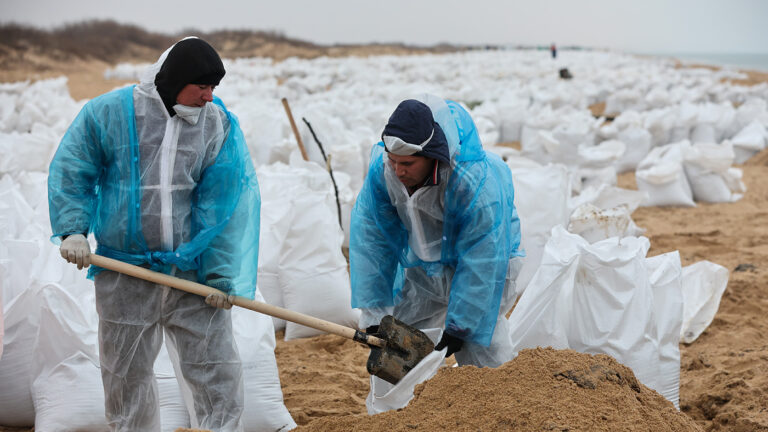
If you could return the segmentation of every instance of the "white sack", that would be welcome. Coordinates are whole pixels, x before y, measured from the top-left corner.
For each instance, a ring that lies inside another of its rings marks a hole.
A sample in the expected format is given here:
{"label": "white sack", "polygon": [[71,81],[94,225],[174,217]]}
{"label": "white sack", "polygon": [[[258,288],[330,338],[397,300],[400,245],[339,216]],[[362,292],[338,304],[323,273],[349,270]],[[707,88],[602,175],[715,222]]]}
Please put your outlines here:
{"label": "white sack", "polygon": [[642,159],[646,157],[651,149],[652,142],[652,138],[650,133],[644,129],[637,127],[633,127],[624,130],[619,133],[617,139],[625,144],[626,150],[621,156],[615,164],[616,170],[619,173],[634,170]]}
{"label": "white sack", "polygon": [[568,208],[568,198],[570,194],[569,176],[566,168],[561,165],[549,165],[545,167],[518,168],[514,167],[512,161],[507,161],[512,173],[515,192],[515,204],[521,223],[521,236],[522,246],[526,254],[523,265],[516,281],[517,294],[522,293],[538,267],[544,246],[549,238],[552,227],[567,224],[570,212]]}
{"label": "white sack", "polygon": [[500,142],[519,142],[521,138],[521,130],[526,118],[526,110],[528,101],[520,99],[504,99],[499,101],[497,105],[500,118]]}
{"label": "white sack", "polygon": [[644,121],[643,127],[651,134],[652,140],[652,147],[655,147],[667,144],[671,142],[671,131],[673,124],[672,109],[665,106],[665,108],[652,110],[647,112]]}
{"label": "white sack", "polygon": [[735,154],[734,162],[738,164],[742,164],[755,154],[765,148],[766,140],[768,133],[762,123],[757,121],[753,121],[743,129],[735,136],[731,140]]}
{"label": "white sack", "polygon": [[356,190],[362,187],[367,166],[364,160],[361,146],[369,146],[371,136],[360,136],[359,132],[366,129],[354,130],[345,124],[344,115],[332,115],[336,109],[331,103],[323,101],[315,103],[302,109],[297,109],[295,116],[309,160],[325,167],[326,163],[322,156],[322,153],[309,128],[301,119],[306,118],[312,126],[317,138],[322,145],[327,157],[330,157],[332,167],[335,173],[343,172],[349,176],[351,183]]}
{"label": "white sack", "polygon": [[690,135],[690,139],[692,143],[713,143],[717,142],[716,134],[715,125],[711,123],[698,123],[692,130]]}
{"label": "white sack", "polygon": [[639,380],[651,388],[658,387],[659,357],[658,331],[652,292],[645,263],[645,255],[650,245],[648,239],[641,237],[628,237],[621,240],[609,239],[591,245],[580,236],[568,233],[562,226],[553,228],[538,270],[510,316],[512,343],[516,352],[526,348],[551,346],[556,349],[568,348],[591,354],[605,353],[631,368]]}
{"label": "white sack", "polygon": [[473,120],[477,129],[479,138],[482,144],[492,146],[499,143],[501,134],[500,129],[497,124],[490,119],[485,117],[477,117],[473,116]]}
{"label": "white sack", "polygon": [[[2,359],[3,347],[4,332],[5,332],[3,312],[3,301],[2,290],[0,287],[0,359]],[[0,270],[0,278],[4,277],[3,276],[3,272],[1,267]]]}
{"label": "white sack", "polygon": [[39,324],[40,306],[37,294],[39,287],[33,287],[24,291],[6,304],[4,308],[4,317],[5,333],[3,341],[3,355],[0,360],[0,417],[4,426],[25,427],[33,426],[35,419],[34,407],[30,387],[32,379],[31,367],[33,360],[33,348]]}
{"label": "white sack", "polygon": [[616,140],[607,140],[595,145],[579,145],[578,150],[579,161],[582,161],[581,166],[589,168],[604,168],[610,166],[621,158],[624,154],[626,150],[626,146],[623,142]]}
{"label": "white sack", "polygon": [[612,165],[607,167],[594,169],[588,168],[582,168],[572,171],[572,180],[574,193],[581,193],[582,190],[589,188],[598,188],[604,185],[611,186],[616,186],[617,182],[617,174],[615,169]]}
{"label": "white sack", "polygon": [[629,88],[616,91],[607,98],[604,113],[607,115],[614,115],[625,111],[642,109],[645,105],[644,99],[639,89]]}
{"label": "white sack", "polygon": [[[379,414],[386,411],[402,409],[413,399],[415,386],[433,377],[441,366],[445,365],[446,348],[439,351],[434,351],[425,357],[396,384],[392,384],[373,375],[370,376],[370,390],[366,400],[367,411],[369,415]],[[442,329],[424,329],[422,330],[436,345],[441,336]]]}
{"label": "white sack", "polygon": [[581,164],[579,147],[590,147],[594,145],[595,139],[595,133],[591,124],[587,123],[574,121],[570,123],[560,124],[555,127],[552,132],[554,142],[544,141],[544,144],[551,161],[564,164],[568,166],[577,166]]}
{"label": "white sack", "polygon": [[706,104],[698,105],[698,113],[696,122],[691,131],[690,139],[692,143],[715,143],[719,141],[716,126],[717,121],[722,111],[719,105],[707,103]]}
{"label": "white sack", "polygon": [[645,230],[639,230],[632,220],[629,209],[625,206],[614,207],[607,209],[601,209],[591,204],[585,204],[580,206],[571,214],[568,229],[569,232],[580,235],[590,243],[594,243],[608,238],[615,237],[637,236]]}
{"label": "white sack", "polygon": [[679,252],[676,251],[645,259],[652,287],[659,339],[659,374],[658,385],[654,389],[671,402],[679,409],[680,354],[679,345],[679,337],[683,317],[682,272]]}
{"label": "white sack", "polygon": [[636,182],[639,190],[647,193],[649,199],[642,204],[645,206],[686,206],[691,207],[695,206],[692,196],[692,192],[683,168],[681,164],[667,161],[662,161],[653,167],[648,169],[640,170],[636,171]]}
{"label": "white sack", "polygon": [[573,210],[582,205],[587,203],[592,204],[598,208],[605,210],[621,206],[627,207],[630,214],[636,210],[647,197],[644,192],[625,189],[605,184],[595,187],[589,187],[584,189],[581,194],[570,199],[569,202],[569,207]]}
{"label": "white sack", "polygon": [[[233,308],[232,314],[233,326],[240,356],[243,363],[243,377],[245,398],[242,422],[246,432],[255,431],[282,431],[295,428],[296,424],[284,404],[282,389],[280,383],[278,369],[274,353],[275,343],[274,329],[269,316],[240,308]],[[255,300],[264,301],[257,293]]]}
{"label": "white sack", "polygon": [[[230,109],[238,115],[240,124],[252,159],[256,166],[282,162],[287,163],[291,152],[297,149],[296,142],[289,139],[292,135],[291,128],[281,105],[278,100],[267,101],[255,99],[243,104],[229,98],[224,99]],[[228,80],[223,80],[225,86]]]}
{"label": "white sack", "polygon": [[591,243],[611,237],[639,236],[644,233],[645,229],[639,228],[631,217],[631,215],[647,197],[646,193],[638,191],[624,189],[604,184],[597,187],[587,187],[579,195],[569,199],[569,209],[572,209],[568,227],[568,231],[579,234]]}
{"label": "white sack", "polygon": [[691,130],[697,121],[698,109],[695,105],[685,102],[676,107],[676,114],[672,128],[670,131],[670,142],[677,142],[690,139]]}
{"label": "white sack", "polygon": [[708,261],[700,261],[682,269],[683,321],[680,334],[681,341],[685,343],[693,343],[712,321],[718,309],[721,297],[727,286],[729,271],[724,267]]}
{"label": "white sack", "polygon": [[[267,166],[262,166],[257,169],[257,173],[262,201],[260,219],[259,256],[257,286],[267,303],[280,307],[285,307],[284,299],[279,277],[279,267],[284,241],[290,228],[291,214],[293,210],[293,197],[291,193],[286,193],[286,185],[290,185],[295,179],[295,175],[282,164]],[[276,330],[284,330],[286,324],[284,320],[272,317],[273,322]]]}
{"label": "white sack", "polygon": [[638,165],[636,172],[636,182],[639,190],[647,193],[648,199],[643,202],[642,206],[695,206],[692,191],[683,167],[684,154],[691,145],[687,140],[654,148]]}
{"label": "white sack", "polygon": [[33,351],[32,362],[32,381],[31,388],[35,411],[35,428],[42,431],[108,431],[104,408],[105,401],[99,366],[97,328],[92,327],[74,298],[57,284],[47,284],[40,289],[38,298],[41,303],[39,328]]}
{"label": "white sack", "polygon": [[[347,262],[342,252],[343,235],[340,228],[331,183],[326,172],[316,164],[299,161],[294,161],[295,176],[300,182],[295,190],[290,228],[284,240],[279,269],[279,276],[285,307],[291,310],[334,322],[345,326],[356,327],[360,312],[351,308],[351,290]],[[285,336],[286,340],[323,334],[318,330],[287,322]]]}
{"label": "white sack", "polygon": [[741,176],[741,171],[737,169],[729,169],[734,159],[733,147],[727,142],[722,145],[698,143],[686,150],[684,166],[686,175],[690,183],[695,201],[716,202],[734,202],[742,198],[746,188],[740,180]]}
{"label": "white sack", "polygon": [[552,154],[556,154],[560,148],[560,144],[551,132],[552,131],[529,128],[526,124],[523,128],[521,147],[521,151],[524,156],[537,162],[545,164],[552,161]]}

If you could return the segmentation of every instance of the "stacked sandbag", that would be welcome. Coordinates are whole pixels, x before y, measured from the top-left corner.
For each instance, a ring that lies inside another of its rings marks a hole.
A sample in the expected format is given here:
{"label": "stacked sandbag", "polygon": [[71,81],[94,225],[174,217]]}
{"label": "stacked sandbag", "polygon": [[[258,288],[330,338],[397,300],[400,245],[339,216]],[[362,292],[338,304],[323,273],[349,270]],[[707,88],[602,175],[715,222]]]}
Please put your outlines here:
{"label": "stacked sandbag", "polygon": [[[259,288],[269,303],[302,313],[348,326],[355,326],[360,312],[351,308],[350,283],[346,260],[342,252],[343,234],[339,225],[337,209],[332,185],[328,174],[320,165],[295,158],[290,166],[281,164],[259,167],[257,172],[262,192],[262,238],[260,242],[260,257],[266,258],[259,265]],[[286,326],[286,340],[320,334],[320,331],[288,322]],[[283,322],[277,321],[275,326],[281,326]]]}
{"label": "stacked sandbag", "polygon": [[554,226],[567,224],[569,215],[568,202],[570,195],[569,173],[563,165],[550,164],[544,167],[524,158],[511,158],[506,161],[512,173],[515,194],[514,201],[520,220],[525,222],[521,224],[521,246],[525,251],[526,257],[517,279],[517,294],[522,293],[538,267],[546,243]]}
{"label": "stacked sandbag", "polygon": [[[243,376],[245,400],[242,421],[245,431],[283,431],[295,428],[296,424],[284,404],[283,395],[274,350],[276,344],[273,325],[269,316],[235,307],[232,314],[235,337],[243,366]],[[264,302],[264,298],[257,291],[255,300]]]}
{"label": "stacked sandbag", "polygon": [[653,302],[656,315],[659,340],[659,365],[658,378],[656,390],[679,409],[680,353],[679,346],[682,323],[679,317],[685,318],[684,298],[682,285],[683,279],[679,252],[675,251],[648,258],[645,261],[653,294]]}
{"label": "stacked sandbag", "polygon": [[732,167],[735,156],[732,145],[728,142],[720,144],[697,143],[686,149],[684,155],[684,164],[686,176],[690,184],[694,200],[705,202],[732,202],[740,200],[746,191],[746,187],[742,181],[742,170]]}
{"label": "stacked sandbag", "polygon": [[571,209],[568,231],[580,235],[591,243],[613,237],[639,236],[646,231],[638,227],[630,216],[647,196],[642,192],[623,189],[605,184],[595,187],[589,187],[568,202]]}
{"label": "stacked sandbag", "polygon": [[[734,163],[738,164],[742,164],[757,153],[763,150],[766,146],[766,139],[768,136],[768,132],[763,124],[757,120],[753,120],[733,137],[729,141],[733,147],[734,153]],[[727,145],[726,142],[722,143]]]}
{"label": "stacked sandbag", "polygon": [[[29,427],[34,425],[38,430],[65,430],[104,431],[108,430],[104,413],[104,396],[98,359],[97,320],[93,290],[80,292],[76,297],[59,283],[35,283],[15,298],[7,307],[6,325],[8,325],[4,356],[0,360],[0,378],[4,384],[0,389],[0,417],[7,426]],[[155,365],[160,411],[163,431],[172,431],[179,427],[189,426],[188,416],[183,404],[179,387],[167,357],[161,355]]]}
{"label": "stacked sandbag", "polygon": [[[625,154],[627,147],[625,143],[619,140],[611,139],[600,142],[595,145],[585,145],[583,144],[578,147],[578,157],[581,162],[580,166],[584,168],[593,169],[603,169],[609,167],[613,167],[616,162]],[[616,172],[614,167],[614,173]]]}
{"label": "stacked sandbag", "polygon": [[4,100],[0,111],[0,152],[3,156],[0,160],[0,173],[18,173],[22,171],[47,171],[47,165],[60,139],[70,122],[74,119],[82,104],[74,101],[69,94],[66,77],[44,80],[33,83],[27,82],[0,84],[0,99]]}
{"label": "stacked sandbag", "polygon": [[109,431],[104,410],[104,401],[99,364],[97,329],[92,318],[95,314],[94,298],[79,299],[88,310],[84,311],[75,299],[57,284],[48,284],[39,289],[40,315],[37,336],[32,350],[31,389],[35,413],[34,425],[36,429],[45,430]]}
{"label": "stacked sandbag", "polygon": [[[524,100],[516,95],[511,95],[507,96],[501,96],[497,104],[500,121],[500,133],[499,142],[520,142],[522,125],[525,121],[528,104],[528,100]],[[482,141],[485,146],[489,144],[484,141]]]}
{"label": "stacked sandbag", "polygon": [[730,272],[724,267],[708,261],[700,261],[682,269],[682,293],[684,306],[682,323],[680,331],[680,341],[691,344],[711,323],[718,309],[721,298],[727,286]]}
{"label": "stacked sandbag", "polygon": [[32,354],[39,322],[39,312],[38,297],[32,289],[28,289],[4,304],[4,317],[5,333],[3,341],[3,355],[0,359],[0,415],[4,426],[21,427],[31,427],[34,423],[35,415],[30,384],[32,380]]}
{"label": "stacked sandbag", "polygon": [[570,170],[572,193],[575,194],[579,194],[584,190],[588,188],[598,188],[603,185],[614,186],[617,184],[617,174],[615,168],[611,166],[600,168],[577,168]]}
{"label": "stacked sandbag", "polygon": [[647,155],[652,147],[652,136],[648,131],[640,127],[632,127],[620,131],[616,139],[624,144],[626,149],[622,155],[615,163],[615,168],[618,173],[634,170],[637,166]]}
{"label": "stacked sandbag", "polygon": [[501,142],[501,125],[500,114],[497,105],[491,101],[487,101],[477,106],[469,111],[477,129],[480,140],[485,145],[493,146]]}
{"label": "stacked sandbag", "polygon": [[[682,318],[682,308],[672,310],[675,304],[679,305],[679,287],[660,274],[652,279],[671,301],[672,306],[662,301],[654,302],[655,291],[645,256],[650,245],[647,239],[642,237],[626,237],[618,241],[614,238],[590,244],[580,236],[568,233],[561,227],[555,227],[545,249],[540,266],[509,318],[512,329],[512,342],[516,351],[526,348],[550,346],[557,349],[570,348],[580,352],[608,354],[632,369],[639,380],[648,386],[664,393],[674,404],[677,395],[670,391],[676,378],[668,373],[676,363],[679,370],[679,352],[677,358],[667,345],[677,336]],[[653,265],[654,269],[670,267],[672,273],[679,262],[673,262]]]}
{"label": "stacked sandbag", "polygon": [[648,198],[641,205],[648,206],[695,206],[693,195],[683,164],[684,158],[688,148],[690,148],[690,142],[683,141],[654,148],[638,165],[635,175],[638,190],[646,193]]}

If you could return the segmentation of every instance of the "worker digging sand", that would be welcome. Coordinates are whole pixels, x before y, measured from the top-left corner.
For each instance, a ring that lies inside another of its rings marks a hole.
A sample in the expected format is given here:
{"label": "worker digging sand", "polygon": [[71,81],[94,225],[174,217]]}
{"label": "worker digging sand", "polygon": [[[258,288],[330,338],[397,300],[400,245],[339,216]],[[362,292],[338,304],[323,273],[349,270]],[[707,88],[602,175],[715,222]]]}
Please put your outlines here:
{"label": "worker digging sand", "polygon": [[234,338],[227,294],[254,298],[258,252],[260,198],[255,174],[238,122],[212,93],[226,73],[216,50],[200,38],[186,38],[170,48],[145,73],[141,84],[112,91],[87,103],[64,136],[51,163],[48,192],[52,232],[62,257],[81,268],[90,266],[91,252],[87,235],[96,237],[98,254],[192,281],[203,282],[219,290],[206,299],[92,265],[88,276],[94,278],[99,324],[100,369],[104,388],[106,421],[111,430],[161,430],[160,403],[153,367],[164,339],[178,350],[181,374],[194,393],[194,409],[199,424],[222,431],[240,431],[244,401],[242,367]]}

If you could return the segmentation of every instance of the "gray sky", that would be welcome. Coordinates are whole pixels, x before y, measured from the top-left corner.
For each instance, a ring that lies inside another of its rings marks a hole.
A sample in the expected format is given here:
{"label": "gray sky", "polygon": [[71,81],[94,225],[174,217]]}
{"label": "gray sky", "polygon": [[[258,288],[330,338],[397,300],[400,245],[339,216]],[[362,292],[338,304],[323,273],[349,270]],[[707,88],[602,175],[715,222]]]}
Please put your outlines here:
{"label": "gray sky", "polygon": [[542,44],[577,45],[647,53],[714,52],[739,53],[768,53],[768,0],[535,0],[531,1],[471,0],[276,0],[268,2],[253,0],[121,0],[0,0],[0,22],[15,22],[47,28],[91,18],[111,18],[119,22],[137,24],[149,30],[170,33],[193,27],[203,30],[236,29],[277,30],[289,36],[324,44],[335,43],[399,42],[427,45],[440,42],[472,44]]}

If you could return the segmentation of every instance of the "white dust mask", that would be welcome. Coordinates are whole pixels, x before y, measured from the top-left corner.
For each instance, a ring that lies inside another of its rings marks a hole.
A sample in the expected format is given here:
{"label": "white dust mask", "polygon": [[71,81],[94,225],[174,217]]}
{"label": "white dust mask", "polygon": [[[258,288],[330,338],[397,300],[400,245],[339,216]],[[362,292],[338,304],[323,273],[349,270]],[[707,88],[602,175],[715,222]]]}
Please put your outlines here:
{"label": "white dust mask", "polygon": [[196,125],[203,107],[188,106],[180,104],[173,105],[174,110],[179,117],[188,123],[192,125]]}
{"label": "white dust mask", "polygon": [[430,142],[434,135],[434,127],[431,133],[425,141],[419,144],[415,144],[409,143],[396,136],[383,135],[382,139],[388,152],[396,155],[407,156],[412,155],[423,150],[423,147]]}

